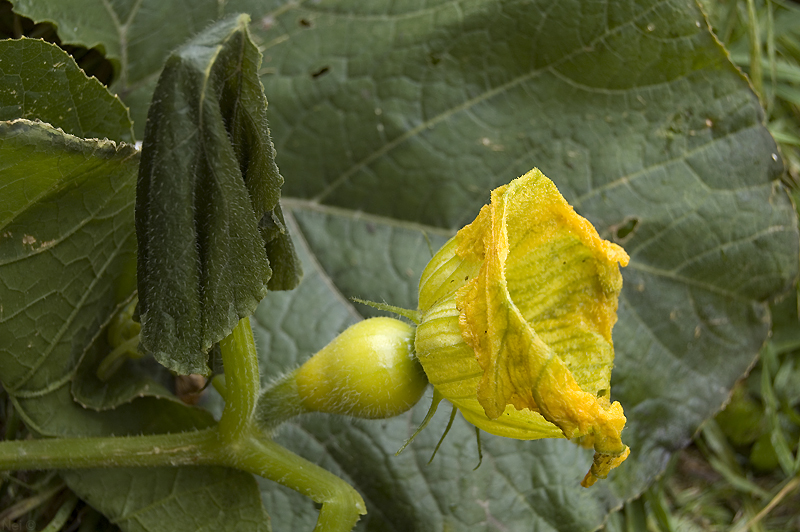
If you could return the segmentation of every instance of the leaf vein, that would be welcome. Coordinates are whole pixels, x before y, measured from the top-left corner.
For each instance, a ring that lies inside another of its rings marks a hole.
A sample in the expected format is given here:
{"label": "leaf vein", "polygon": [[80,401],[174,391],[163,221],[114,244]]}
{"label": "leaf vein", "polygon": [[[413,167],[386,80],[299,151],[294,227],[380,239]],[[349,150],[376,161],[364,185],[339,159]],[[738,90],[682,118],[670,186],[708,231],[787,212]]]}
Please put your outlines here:
{"label": "leaf vein", "polygon": [[101,280],[105,272],[109,267],[118,257],[122,249],[126,246],[128,239],[123,239],[110,254],[108,258],[102,266],[94,275],[91,282],[86,288],[71,314],[64,323],[39,359],[21,380],[16,384],[12,386],[7,386],[8,393],[13,393],[21,387],[31,379],[42,365],[46,362],[50,354],[63,336],[70,328],[75,318],[82,309],[84,304],[93,292],[94,288]]}
{"label": "leaf vein", "polygon": [[[424,130],[432,128],[450,117],[507,91],[512,88],[537,77],[557,65],[568,61],[585,50],[581,47],[566,54],[551,64],[522,75],[485,92],[431,118],[423,121],[418,125],[402,134],[353,165],[331,181],[328,186],[312,198],[313,201],[320,202],[349,180],[355,174],[406,141],[416,136]],[[654,11],[668,0],[661,0],[628,21],[606,31],[590,42],[590,46],[595,43],[599,42]]]}

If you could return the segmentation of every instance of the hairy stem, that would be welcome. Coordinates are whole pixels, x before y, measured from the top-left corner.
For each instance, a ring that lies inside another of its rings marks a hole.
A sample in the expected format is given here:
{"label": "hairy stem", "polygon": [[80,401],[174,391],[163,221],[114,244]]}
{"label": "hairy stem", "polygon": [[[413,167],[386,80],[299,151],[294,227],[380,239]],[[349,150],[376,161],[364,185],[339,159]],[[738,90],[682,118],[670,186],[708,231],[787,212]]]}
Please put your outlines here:
{"label": "hairy stem", "polygon": [[225,370],[225,380],[227,392],[225,407],[219,423],[219,432],[226,440],[235,441],[248,431],[260,390],[260,384],[257,354],[249,318],[243,318],[237,325],[231,334],[220,342],[220,346]]}
{"label": "hairy stem", "polygon": [[166,434],[124,437],[54,438],[0,442],[0,470],[57,469],[98,467],[137,467],[202,464],[210,462],[221,446],[216,428],[204,430]]}
{"label": "hairy stem", "polygon": [[228,465],[272,480],[307,496],[322,505],[314,532],[346,532],[351,530],[361,515],[366,514],[366,508],[363,500],[356,490],[339,477],[291,452],[259,433],[254,431],[251,437],[241,442],[241,447]]}

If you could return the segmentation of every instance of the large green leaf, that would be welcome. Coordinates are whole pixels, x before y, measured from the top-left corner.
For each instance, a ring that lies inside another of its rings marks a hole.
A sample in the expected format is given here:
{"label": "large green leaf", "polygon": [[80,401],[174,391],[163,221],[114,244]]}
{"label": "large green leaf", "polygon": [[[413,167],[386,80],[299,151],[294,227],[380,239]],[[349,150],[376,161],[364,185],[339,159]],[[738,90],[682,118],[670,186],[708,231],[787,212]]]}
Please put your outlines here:
{"label": "large green leaf", "polygon": [[[100,382],[94,371],[110,349],[103,334],[96,337],[92,346],[72,344],[69,334],[109,319],[117,306],[133,288],[135,243],[131,232],[133,187],[139,159],[132,147],[105,141],[83,141],[76,137],[86,135],[130,137],[131,125],[126,108],[95,79],[87,78],[63,50],[42,41],[23,39],[15,41],[0,41],[3,68],[9,82],[1,118],[11,119],[28,117],[47,122],[71,135],[64,135],[50,127],[19,123],[3,144],[0,222],[9,238],[2,250],[14,258],[1,265],[8,291],[5,308],[32,304],[3,321],[9,332],[22,338],[15,344],[9,344],[7,353],[29,341],[24,338],[33,330],[39,344],[30,343],[28,356],[41,357],[40,364],[48,366],[46,379],[55,387],[71,380],[74,397],[85,406],[97,409],[112,408],[142,395],[172,396],[152,378],[153,372],[144,369],[151,364],[130,362],[107,382]],[[82,277],[79,283],[42,274],[32,290],[18,288],[15,283],[32,283],[31,273],[55,270],[72,264],[66,271]],[[57,315],[66,320],[65,330],[57,332],[62,338],[48,348],[40,333],[48,325],[58,323]],[[123,241],[111,264],[102,270],[103,253],[108,254],[109,242]],[[85,287],[113,295],[97,306]],[[16,226],[29,245],[14,250],[12,238]],[[71,256],[79,249],[85,249],[88,262],[78,267],[80,255]],[[77,308],[70,314],[74,301],[83,301],[84,308]],[[67,251],[48,250],[58,244]],[[4,377],[11,378],[16,374],[12,368]],[[38,235],[57,235],[43,239]],[[32,360],[22,360],[23,367]]]}
{"label": "large green leaf", "polygon": [[84,500],[100,511],[111,521],[127,532],[173,532],[177,530],[208,531],[240,531],[267,532],[271,530],[269,518],[264,510],[259,497],[255,478],[235,470],[216,467],[190,467],[176,468],[150,468],[145,476],[140,469],[72,470],[61,475],[72,489],[78,484],[83,488],[79,493]]}
{"label": "large green leaf", "polygon": [[133,230],[133,200],[138,153],[129,145],[116,145],[111,141],[85,140],[64,133],[48,125],[20,119],[12,122],[0,122],[0,141],[2,216],[0,220],[0,289],[3,311],[0,321],[4,340],[0,346],[0,374],[6,391],[15,396],[32,396],[57,387],[71,380],[88,346],[134,287],[136,242]]}
{"label": "large green leaf", "polygon": [[267,103],[257,74],[261,56],[249,37],[246,14],[217,23],[171,54],[161,75],[148,116],[136,194],[136,229],[139,246],[137,267],[141,346],[169,369],[184,374],[208,374],[208,353],[213,345],[229,335],[239,320],[250,315],[268,290],[292,289],[299,281],[299,271],[278,203],[283,180],[276,167],[266,114]]}
{"label": "large green leaf", "polygon": [[[399,459],[390,456],[421,418],[424,404],[407,416],[384,422],[353,422],[317,417],[286,427],[279,441],[357,484],[371,511],[358,526],[373,530],[508,529],[588,530],[600,526],[607,512],[638,493],[661,472],[671,452],[686,444],[697,426],[722,405],[733,383],[750,366],[769,329],[768,301],[787,288],[797,272],[798,236],[791,205],[777,181],[780,169],[776,147],[764,128],[757,100],[709,31],[698,7],[682,0],[563,2],[508,0],[443,0],[439,2],[269,2],[248,11],[265,57],[261,76],[270,102],[270,120],[282,173],[287,177],[289,216],[305,246],[309,275],[293,293],[271,294],[258,309],[256,329],[268,375],[299,363],[363,311],[345,302],[349,295],[414,307],[416,278],[428,257],[425,233],[436,243],[475,216],[491,189],[538,165],[578,210],[631,254],[614,335],[617,357],[611,396],[622,403],[630,420],[622,438],[633,448],[631,458],[605,481],[586,491],[577,486],[591,459],[589,454],[563,441],[517,442],[484,436],[484,465],[472,474],[477,452],[470,427],[458,419],[432,466],[424,467],[443,420],[438,418]],[[299,496],[264,481],[263,494],[278,531],[313,523],[313,505]],[[124,20],[146,21],[120,1],[113,4]],[[146,71],[157,73],[167,52],[140,64]],[[97,35],[94,41],[126,49],[125,40]],[[76,14],[46,14],[66,28]],[[142,116],[144,99],[127,98],[135,116]],[[71,0],[63,5],[87,7],[99,2]],[[169,13],[175,4],[161,0],[159,13]],[[145,0],[138,4],[148,14],[158,11]],[[148,35],[143,25],[128,34]]]}
{"label": "large green leaf", "polygon": [[39,40],[23,38],[17,41],[7,40],[0,43],[0,120],[12,120],[17,118],[36,119],[49,123],[75,136],[85,138],[105,138],[131,142],[133,138],[132,126],[126,109],[118,98],[109,93],[96,78],[87,78],[71,56],[55,45]]}

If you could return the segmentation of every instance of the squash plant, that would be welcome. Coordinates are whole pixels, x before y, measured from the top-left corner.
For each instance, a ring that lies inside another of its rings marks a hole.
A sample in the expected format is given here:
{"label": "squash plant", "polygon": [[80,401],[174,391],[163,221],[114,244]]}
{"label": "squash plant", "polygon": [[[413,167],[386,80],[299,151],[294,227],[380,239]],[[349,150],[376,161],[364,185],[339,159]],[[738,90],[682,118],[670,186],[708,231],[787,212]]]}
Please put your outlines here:
{"label": "squash plant", "polygon": [[[686,0],[582,2],[482,0],[427,2],[281,1],[63,0],[56,2],[13,0],[16,14],[56,26],[62,44],[95,48],[110,60],[115,73],[108,89],[83,73],[66,53],[54,45],[30,39],[0,41],[0,380],[18,415],[39,439],[0,445],[0,469],[54,468],[70,489],[124,530],[249,530],[348,529],[362,511],[358,530],[597,529],[609,513],[646,489],[702,422],[720,409],[737,379],[751,366],[771,327],[769,303],[790,287],[797,273],[798,239],[796,217],[781,181],[781,156],[765,127],[759,101],[709,29],[700,7]],[[476,434],[462,418],[434,417],[403,454],[393,456],[424,419],[432,392],[408,413],[378,421],[319,414],[289,420],[273,433],[252,432],[242,413],[252,413],[260,389],[281,380],[355,322],[383,313],[351,297],[416,310],[420,276],[434,253],[477,215],[493,190],[535,167],[542,170],[579,214],[630,255],[620,294],[611,393],[628,417],[622,437],[632,454],[604,480],[585,490],[579,484],[592,462],[592,452],[556,439],[525,441]],[[171,393],[171,372],[219,373],[224,365],[225,380],[196,407],[185,406]],[[235,187],[219,176],[248,173],[251,164],[264,180]],[[186,259],[180,268],[149,259],[161,246]],[[185,322],[170,322],[160,305],[183,308]],[[200,262],[211,275],[194,279],[189,273]],[[168,179],[188,172],[200,179],[178,184]],[[178,228],[150,241],[141,237],[166,227]],[[147,355],[137,359],[137,322]],[[225,205],[209,205],[212,188]]]}

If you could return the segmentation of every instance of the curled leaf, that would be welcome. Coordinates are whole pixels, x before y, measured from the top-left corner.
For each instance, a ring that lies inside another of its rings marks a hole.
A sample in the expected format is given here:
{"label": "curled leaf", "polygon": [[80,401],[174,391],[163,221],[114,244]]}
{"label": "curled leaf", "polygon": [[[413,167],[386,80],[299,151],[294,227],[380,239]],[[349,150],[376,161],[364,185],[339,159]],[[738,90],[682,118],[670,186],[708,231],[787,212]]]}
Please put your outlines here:
{"label": "curled leaf", "polygon": [[278,204],[283,180],[275,163],[266,114],[267,103],[257,74],[262,56],[250,38],[247,27],[249,17],[242,15],[217,23],[174,52],[167,61],[158,84],[148,116],[137,189],[136,225],[139,248],[138,265],[139,312],[142,326],[142,347],[168,368],[181,374],[208,374],[207,353],[213,345],[229,334],[239,320],[251,314],[269,289],[293,289],[299,278],[299,265]]}

